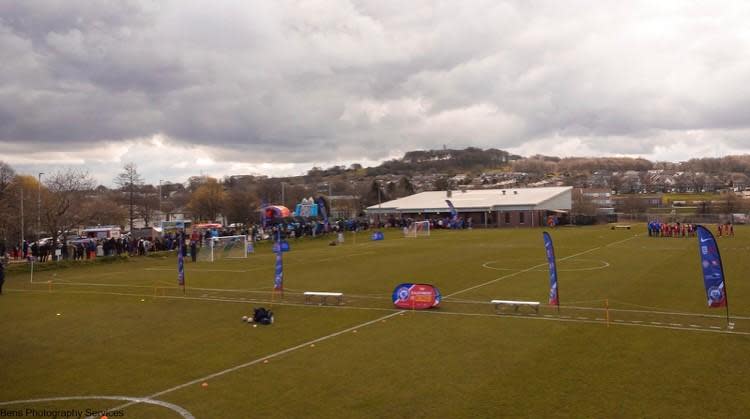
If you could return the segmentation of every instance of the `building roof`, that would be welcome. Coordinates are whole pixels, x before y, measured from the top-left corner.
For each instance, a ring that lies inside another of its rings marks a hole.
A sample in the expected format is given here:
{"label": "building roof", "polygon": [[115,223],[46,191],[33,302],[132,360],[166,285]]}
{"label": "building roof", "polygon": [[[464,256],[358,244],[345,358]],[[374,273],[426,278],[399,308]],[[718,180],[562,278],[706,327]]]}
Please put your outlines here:
{"label": "building roof", "polygon": [[[570,209],[570,199],[572,187],[545,187],[541,188],[485,189],[459,191],[452,191],[449,198],[447,191],[432,191],[419,193],[368,207],[366,211],[370,213],[415,212],[445,212],[449,210],[446,200],[450,200],[458,211],[488,211],[508,209],[534,209],[534,207],[545,206],[537,209]],[[546,208],[545,203],[560,197],[564,198],[556,208]]]}

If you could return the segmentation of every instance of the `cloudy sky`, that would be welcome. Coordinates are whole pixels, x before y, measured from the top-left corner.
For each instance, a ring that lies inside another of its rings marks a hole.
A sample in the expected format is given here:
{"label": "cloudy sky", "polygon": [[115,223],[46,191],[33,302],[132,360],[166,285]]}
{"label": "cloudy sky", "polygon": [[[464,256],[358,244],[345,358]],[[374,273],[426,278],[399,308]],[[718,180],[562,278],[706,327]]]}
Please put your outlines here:
{"label": "cloudy sky", "polygon": [[592,156],[613,155],[675,161],[698,157],[750,152],[750,2],[628,1],[434,1],[404,0],[340,1],[0,0],[0,159],[24,173],[48,172],[65,167],[86,167],[99,182],[109,185],[124,163],[134,161],[148,182],[183,181],[190,175],[263,174],[296,176],[315,166],[358,163],[368,166],[413,149],[493,147],[524,155]]}

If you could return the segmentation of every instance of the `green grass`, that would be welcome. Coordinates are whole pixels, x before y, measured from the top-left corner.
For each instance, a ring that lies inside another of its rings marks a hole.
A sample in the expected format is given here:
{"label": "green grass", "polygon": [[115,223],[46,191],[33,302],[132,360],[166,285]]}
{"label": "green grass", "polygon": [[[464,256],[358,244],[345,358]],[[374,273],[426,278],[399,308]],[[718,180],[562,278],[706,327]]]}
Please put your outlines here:
{"label": "green grass", "polygon": [[685,201],[689,205],[694,201],[709,201],[719,199],[721,198],[721,194],[717,193],[666,193],[662,195],[662,200],[665,205],[671,204],[674,201]]}
{"label": "green grass", "polygon": [[[24,267],[13,267],[0,300],[0,382],[0,402],[55,397],[113,395],[154,398],[180,406],[198,418],[380,417],[384,418],[567,417],[586,418],[743,417],[750,408],[750,302],[750,286],[743,276],[750,269],[748,228],[737,227],[737,237],[719,239],[726,272],[735,333],[728,333],[723,310],[706,309],[695,239],[647,238],[641,225],[631,230],[610,230],[607,226],[551,230],[560,268],[561,312],[544,306],[539,313],[496,313],[488,301],[494,298],[545,301],[549,289],[540,229],[434,231],[430,238],[402,239],[397,231],[386,231],[386,241],[372,243],[364,233],[340,246],[328,246],[328,239],[292,241],[292,252],[285,254],[285,294],[283,300],[271,295],[274,256],[265,245],[247,259],[186,265],[187,293],[176,287],[175,256],[170,253],[112,263],[86,263],[36,271],[33,285]],[[389,301],[394,286],[402,282],[433,282],[446,297],[439,309],[420,312],[399,312]],[[83,400],[25,403],[0,408],[109,409],[122,402],[92,398]],[[301,291],[344,291],[344,306],[304,305]],[[124,408],[125,418],[179,418],[178,414],[159,406],[137,404]],[[274,308],[276,324],[254,328],[239,320],[260,305]],[[206,380],[208,387],[200,386],[206,376],[248,363],[252,364]],[[610,306],[608,327],[604,306]]]}

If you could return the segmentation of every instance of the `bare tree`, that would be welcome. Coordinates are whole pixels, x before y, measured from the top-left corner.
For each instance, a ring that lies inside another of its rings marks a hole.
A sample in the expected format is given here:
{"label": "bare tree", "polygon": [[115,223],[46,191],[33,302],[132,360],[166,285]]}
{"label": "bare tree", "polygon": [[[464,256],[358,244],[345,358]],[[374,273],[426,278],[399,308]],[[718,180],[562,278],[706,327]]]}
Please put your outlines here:
{"label": "bare tree", "polygon": [[55,172],[48,176],[42,193],[43,201],[43,215],[46,227],[53,237],[80,225],[86,221],[85,213],[82,209],[87,192],[91,191],[96,184],[87,172],[74,169],[69,169],[62,171]]}
{"label": "bare tree", "polygon": [[572,205],[572,213],[577,215],[596,216],[598,208],[591,197],[584,194],[582,189],[578,188],[573,188]]}
{"label": "bare tree", "polygon": [[147,185],[140,188],[139,192],[139,196],[136,197],[135,204],[135,211],[138,216],[143,219],[145,226],[148,227],[154,217],[155,213],[159,207],[159,203],[158,190],[151,185]]}
{"label": "bare tree", "polygon": [[737,194],[730,192],[723,196],[724,200],[716,206],[719,213],[728,214],[739,213],[744,212],[747,207],[741,198]]}
{"label": "bare tree", "polygon": [[128,193],[129,221],[130,231],[133,231],[133,227],[135,215],[135,195],[140,185],[143,185],[143,180],[137,170],[136,164],[131,162],[124,165],[122,172],[114,179],[114,183],[124,192]]}
{"label": "bare tree", "polygon": [[122,226],[127,219],[127,212],[122,206],[117,203],[117,199],[112,192],[103,193],[86,200],[83,205],[83,212],[85,215],[87,223],[99,225],[115,225]]}
{"label": "bare tree", "polygon": [[228,192],[225,204],[225,211],[229,223],[241,223],[246,225],[246,226],[259,219],[259,213],[257,210],[258,204],[258,199],[254,192],[247,186],[236,186]]}
{"label": "bare tree", "polygon": [[635,194],[629,194],[622,202],[622,212],[629,214],[635,217],[637,214],[641,214],[645,212],[647,207],[645,201]]}
{"label": "bare tree", "polygon": [[16,197],[15,189],[13,186],[16,176],[14,171],[11,166],[0,160],[0,248],[5,246],[3,244],[13,237],[16,230],[13,225],[16,218],[13,216],[15,212],[16,203],[20,197]]}
{"label": "bare tree", "polygon": [[207,177],[206,182],[196,188],[191,197],[188,205],[193,215],[197,220],[210,221],[214,221],[224,208],[225,198],[225,193],[221,184],[215,179]]}

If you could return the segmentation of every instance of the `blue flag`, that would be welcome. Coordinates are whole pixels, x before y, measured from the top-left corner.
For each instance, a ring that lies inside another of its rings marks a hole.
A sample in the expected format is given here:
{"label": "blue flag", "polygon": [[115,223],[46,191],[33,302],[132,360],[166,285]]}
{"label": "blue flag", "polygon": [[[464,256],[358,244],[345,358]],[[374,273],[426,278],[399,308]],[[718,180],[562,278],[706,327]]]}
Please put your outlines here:
{"label": "blue flag", "polygon": [[274,290],[283,291],[283,251],[281,247],[281,239],[280,228],[277,232],[277,240],[274,247],[274,251],[276,252],[275,270],[274,285]]}
{"label": "blue flag", "polygon": [[328,223],[328,215],[326,209],[326,205],[325,201],[322,197],[318,197],[317,202],[318,206],[318,210],[321,215],[323,218],[324,223],[327,227]]}
{"label": "blue flag", "polygon": [[451,228],[455,228],[458,222],[458,213],[454,206],[450,200],[445,200],[450,210],[451,216],[450,223]]}
{"label": "blue flag", "polygon": [[283,290],[283,267],[282,252],[280,251],[276,253],[275,273],[274,284],[274,290]]}
{"label": "blue flag", "polygon": [[544,243],[549,269],[550,286],[549,299],[549,304],[559,306],[558,283],[556,264],[555,255],[552,240],[550,236],[547,232],[543,232]]}
{"label": "blue flag", "polygon": [[180,236],[179,244],[178,249],[178,260],[177,264],[178,272],[178,285],[183,286],[185,285],[184,259],[183,255],[183,251],[184,239]]}
{"label": "blue flag", "polygon": [[707,296],[708,306],[712,308],[722,307],[726,307],[728,303],[723,267],[717,243],[714,237],[710,231],[704,227],[700,225],[696,227],[703,274],[704,284]]}

